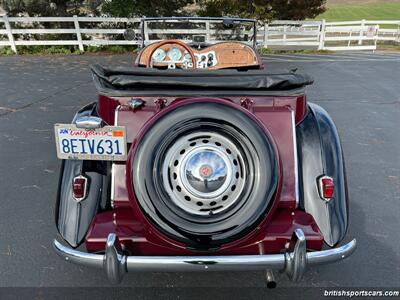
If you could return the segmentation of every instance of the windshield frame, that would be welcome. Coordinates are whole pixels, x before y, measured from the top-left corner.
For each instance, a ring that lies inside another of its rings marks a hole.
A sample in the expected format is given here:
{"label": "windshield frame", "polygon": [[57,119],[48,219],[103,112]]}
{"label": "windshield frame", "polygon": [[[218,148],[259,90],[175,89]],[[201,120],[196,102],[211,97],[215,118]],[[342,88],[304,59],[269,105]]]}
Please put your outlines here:
{"label": "windshield frame", "polygon": [[256,49],[257,45],[257,20],[248,18],[230,17],[196,17],[188,16],[184,17],[145,17],[141,19],[141,41],[142,39],[141,45],[143,49],[146,45],[145,44],[145,31],[146,25],[144,24],[148,22],[163,21],[168,21],[172,20],[179,21],[215,21],[223,23],[246,23],[252,26],[253,31],[252,38],[253,45],[253,49]]}

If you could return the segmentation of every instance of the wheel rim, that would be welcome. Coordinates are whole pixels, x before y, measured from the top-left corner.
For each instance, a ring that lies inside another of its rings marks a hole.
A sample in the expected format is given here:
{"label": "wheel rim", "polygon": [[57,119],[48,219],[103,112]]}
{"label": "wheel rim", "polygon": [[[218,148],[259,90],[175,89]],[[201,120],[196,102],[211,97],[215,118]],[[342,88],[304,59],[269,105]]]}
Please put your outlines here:
{"label": "wheel rim", "polygon": [[190,133],[178,139],[166,152],[165,158],[162,167],[162,182],[164,187],[174,204],[186,212],[192,214],[205,216],[220,213],[226,210],[237,202],[245,186],[246,181],[245,156],[234,143],[223,135],[217,132],[203,132]]}

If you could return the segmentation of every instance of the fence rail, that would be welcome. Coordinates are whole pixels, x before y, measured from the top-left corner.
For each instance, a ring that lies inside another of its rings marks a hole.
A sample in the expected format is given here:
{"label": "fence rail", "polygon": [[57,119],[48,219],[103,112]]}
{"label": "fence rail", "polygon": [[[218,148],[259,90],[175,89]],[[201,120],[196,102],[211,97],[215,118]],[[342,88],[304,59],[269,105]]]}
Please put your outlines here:
{"label": "fence rail", "polygon": [[[84,51],[84,46],[115,45],[137,45],[140,41],[131,41],[123,39],[116,39],[114,35],[123,35],[125,28],[100,28],[106,24],[116,24],[120,23],[137,25],[141,23],[141,18],[83,17],[9,17],[5,15],[0,18],[0,25],[4,23],[4,29],[0,30],[0,46],[10,46],[13,51],[17,53],[17,46],[50,45],[69,45],[78,46],[80,51]],[[72,35],[74,39],[63,40],[50,38],[51,35],[59,35],[66,34]],[[45,23],[60,23],[64,27],[55,29],[46,28]],[[47,39],[35,39],[34,35],[46,35]],[[85,23],[96,24],[95,28],[89,28],[85,27]],[[1,35],[9,37],[7,40],[1,39]],[[28,28],[31,26],[42,27],[40,28]],[[96,35],[101,35],[101,38],[96,38]],[[87,35],[86,40],[82,35]]]}
{"label": "fence rail", "polygon": [[[233,29],[222,30],[216,24],[221,23],[215,20],[194,20],[190,22],[196,25],[182,28],[173,28],[169,25],[162,28],[157,28],[152,21],[143,23],[140,18],[85,17],[9,17],[5,15],[0,17],[0,47],[10,47],[16,54],[18,46],[49,45],[69,45],[78,46],[82,52],[85,46],[116,45],[138,45],[142,43],[142,34],[146,44],[168,37],[172,37],[192,41],[196,35],[204,36],[204,42],[215,43],[235,34]],[[389,42],[400,43],[400,21],[374,21],[366,20],[342,22],[308,21],[277,20],[269,23],[261,24],[258,29],[257,44],[263,47],[272,47],[277,48],[294,47],[298,49],[309,48],[314,48],[322,50],[376,50],[378,42]],[[249,37],[253,34],[250,27],[240,33],[250,43]],[[127,27],[134,36],[129,41],[123,37]],[[47,28],[49,23],[57,23],[59,28]],[[173,25],[176,20],[167,20],[163,23]],[[65,39],[60,39],[60,35],[65,35]],[[144,24],[143,29],[140,24]]]}
{"label": "fence rail", "polygon": [[385,41],[390,41],[396,43],[400,43],[400,21],[369,21],[365,20],[344,22],[326,22],[325,20],[317,21],[283,21],[282,20],[272,22],[259,29],[264,33],[263,43],[264,47],[279,46],[283,47],[287,46],[310,47],[315,47],[321,50],[376,50],[378,42]]}

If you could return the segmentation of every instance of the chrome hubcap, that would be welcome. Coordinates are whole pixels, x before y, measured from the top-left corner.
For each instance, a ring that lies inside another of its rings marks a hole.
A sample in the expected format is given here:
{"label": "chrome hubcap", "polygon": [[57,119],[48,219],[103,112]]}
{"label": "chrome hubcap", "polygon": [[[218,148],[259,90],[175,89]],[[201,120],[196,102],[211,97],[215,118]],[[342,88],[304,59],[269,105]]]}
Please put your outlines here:
{"label": "chrome hubcap", "polygon": [[243,157],[241,153],[234,143],[222,135],[214,132],[203,132],[199,133],[193,133],[178,139],[172,147],[167,151],[163,165],[163,185],[174,203],[182,209],[190,213],[198,215],[205,215],[214,214],[225,210],[237,201],[244,187],[246,178]]}
{"label": "chrome hubcap", "polygon": [[200,146],[200,147],[193,149],[189,154],[184,157],[180,170],[180,175],[184,186],[191,194],[204,198],[212,198],[217,196],[224,192],[231,181],[232,173],[232,168],[228,157],[221,151],[215,147],[211,146]]}

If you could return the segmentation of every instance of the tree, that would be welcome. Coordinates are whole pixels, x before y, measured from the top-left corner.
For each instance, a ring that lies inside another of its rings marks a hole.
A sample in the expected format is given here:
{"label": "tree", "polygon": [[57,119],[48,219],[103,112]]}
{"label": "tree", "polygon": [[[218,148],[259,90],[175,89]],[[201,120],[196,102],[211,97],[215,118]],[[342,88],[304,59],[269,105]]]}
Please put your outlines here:
{"label": "tree", "polygon": [[287,20],[303,20],[307,18],[313,18],[325,11],[326,0],[298,0],[294,1],[286,0],[275,0],[272,5],[274,12],[274,18],[278,19]]}
{"label": "tree", "polygon": [[312,18],[323,12],[325,9],[325,4],[326,0],[197,0],[198,3],[201,8],[198,12],[199,15],[206,16],[235,16],[253,18],[264,21],[266,20],[277,19],[302,20],[306,18]]}
{"label": "tree", "polygon": [[163,16],[176,16],[187,14],[185,10],[189,4],[196,3],[194,13],[203,16],[234,16],[255,18],[263,21],[274,19],[284,19],[301,20],[307,18],[312,18],[321,13],[325,10],[325,4],[326,0],[146,0],[47,0],[0,0],[0,5],[7,11],[9,15],[15,15],[23,13],[32,16],[70,16],[76,14],[83,14],[82,9],[86,7],[86,12],[90,12],[93,14],[103,13],[111,16],[122,17]]}
{"label": "tree", "polygon": [[9,15],[27,14],[30,16],[70,16],[75,14],[79,14],[81,8],[83,4],[84,0],[54,0],[50,1],[46,0],[0,0],[1,5]]}
{"label": "tree", "polygon": [[147,1],[139,0],[132,0],[128,1],[124,0],[109,0],[103,4],[102,8],[102,12],[113,16],[120,17],[131,17],[154,16],[176,16],[184,14],[184,9],[187,5],[192,4],[195,0],[151,0]]}

